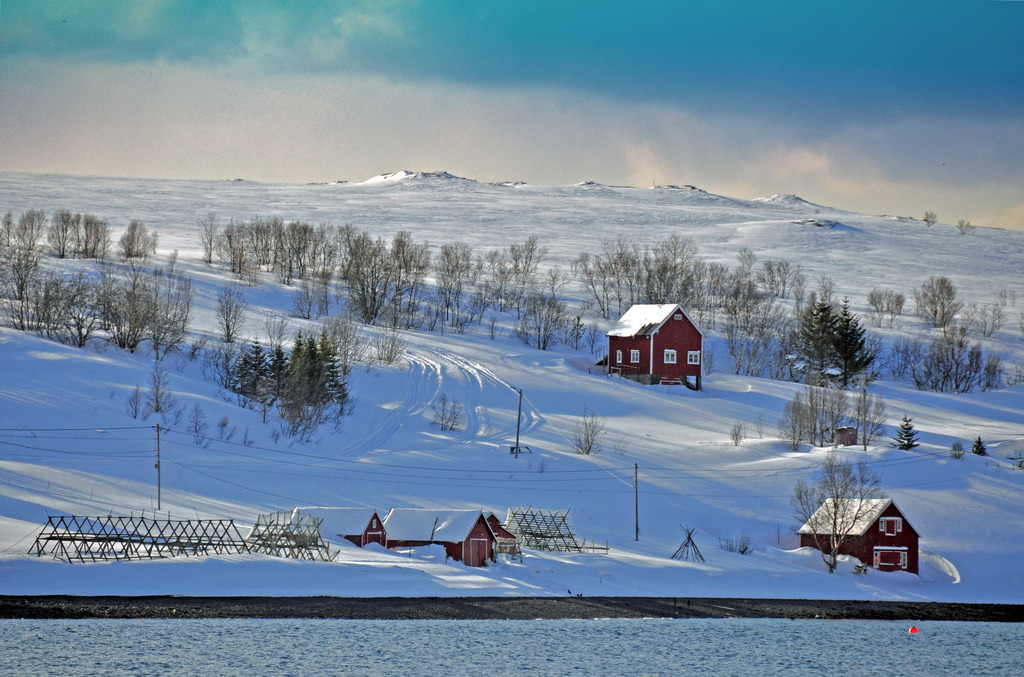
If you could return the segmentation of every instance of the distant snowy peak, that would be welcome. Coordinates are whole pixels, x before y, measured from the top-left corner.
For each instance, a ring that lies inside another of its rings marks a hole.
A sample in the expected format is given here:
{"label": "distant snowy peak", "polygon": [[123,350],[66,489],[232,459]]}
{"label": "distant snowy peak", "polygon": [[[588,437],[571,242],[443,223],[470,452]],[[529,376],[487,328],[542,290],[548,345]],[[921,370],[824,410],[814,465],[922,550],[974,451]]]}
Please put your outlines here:
{"label": "distant snowy peak", "polygon": [[425,172],[403,170],[397,172],[382,174],[371,178],[363,182],[362,185],[386,184],[404,182],[459,183],[477,183],[476,181],[456,176],[445,171]]}
{"label": "distant snowy peak", "polygon": [[692,185],[684,185],[666,184],[664,185],[656,185],[652,187],[652,189],[659,190],[670,190],[693,191],[707,194],[707,191]]}
{"label": "distant snowy peak", "polygon": [[769,204],[773,204],[797,207],[807,207],[819,209],[821,208],[832,209],[827,207],[810,202],[794,194],[777,194],[769,197],[756,198],[752,201]]}

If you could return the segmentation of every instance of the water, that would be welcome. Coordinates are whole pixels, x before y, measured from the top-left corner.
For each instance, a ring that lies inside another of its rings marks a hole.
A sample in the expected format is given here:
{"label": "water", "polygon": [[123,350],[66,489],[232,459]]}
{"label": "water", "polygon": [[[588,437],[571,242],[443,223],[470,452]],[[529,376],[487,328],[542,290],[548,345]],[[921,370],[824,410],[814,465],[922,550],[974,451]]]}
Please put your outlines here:
{"label": "water", "polygon": [[545,675],[684,675],[688,674],[885,675],[1024,675],[1024,624],[932,622],[918,624],[919,634],[908,634],[909,621],[795,621],[775,619],[654,620],[615,620],[503,621],[234,620],[0,620],[0,675],[36,675],[68,673],[78,676],[121,674],[168,675],[293,675],[328,674],[389,675],[475,675],[491,673]]}

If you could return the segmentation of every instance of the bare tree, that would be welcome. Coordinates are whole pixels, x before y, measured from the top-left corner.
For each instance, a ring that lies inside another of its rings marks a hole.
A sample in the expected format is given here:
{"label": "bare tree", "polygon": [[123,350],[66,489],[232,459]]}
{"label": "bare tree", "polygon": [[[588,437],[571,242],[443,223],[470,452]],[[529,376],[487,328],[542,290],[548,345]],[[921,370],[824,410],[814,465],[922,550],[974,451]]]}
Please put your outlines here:
{"label": "bare tree", "polygon": [[341,315],[328,318],[324,324],[322,330],[334,348],[339,372],[343,376],[347,376],[355,364],[366,361],[369,343],[359,324],[348,315]]}
{"label": "bare tree", "polygon": [[965,328],[957,327],[949,331],[947,335],[934,337],[918,362],[911,364],[910,371],[916,387],[921,390],[962,393],[970,392],[980,382],[985,364],[983,352],[980,343],[970,343]]}
{"label": "bare tree", "polygon": [[956,225],[957,230],[961,235],[965,235],[969,233],[977,227],[968,221],[960,219]]}
{"label": "bare tree", "polygon": [[444,392],[431,405],[434,417],[434,422],[439,426],[442,431],[452,431],[464,428],[465,424],[465,419],[463,411],[463,406],[457,399],[449,398]]}
{"label": "bare tree", "polygon": [[830,573],[836,570],[839,553],[855,536],[865,515],[872,509],[872,500],[883,498],[883,494],[879,487],[880,477],[861,462],[856,465],[842,461],[834,452],[830,452],[811,482],[798,481],[791,502],[795,518],[804,525],[800,534],[810,535]]}
{"label": "bare tree", "polygon": [[148,333],[157,360],[178,349],[184,343],[188,333],[192,315],[192,281],[190,277],[179,274],[175,268],[176,254],[172,257],[166,270],[158,268],[153,271],[153,282],[152,286],[154,309]]}
{"label": "bare tree", "polygon": [[555,344],[567,321],[567,310],[565,304],[553,295],[535,292],[528,295],[522,314],[516,325],[516,335],[526,344],[545,351]]}
{"label": "bare tree", "polygon": [[264,320],[264,331],[267,337],[267,343],[269,350],[273,351],[279,348],[283,347],[285,339],[288,333],[289,324],[288,319],[283,316],[271,313],[266,313]]}
{"label": "bare tree", "polygon": [[955,285],[946,276],[932,276],[917,289],[913,292],[918,315],[927,321],[934,327],[943,329],[944,333],[964,304],[957,297],[957,291]]}
{"label": "bare tree", "polygon": [[600,449],[599,441],[604,429],[606,422],[605,418],[597,416],[588,406],[584,405],[582,415],[574,421],[571,436],[571,443],[574,451],[579,454],[586,455],[597,453]]}
{"label": "bare tree", "polygon": [[62,317],[63,330],[61,341],[83,348],[92,338],[100,326],[101,320],[98,308],[99,302],[99,286],[95,281],[88,279],[84,272],[79,272],[67,281],[67,289]]}
{"label": "bare tree", "polygon": [[854,419],[858,428],[864,450],[866,451],[869,444],[883,432],[886,418],[886,408],[882,395],[872,395],[868,394],[865,386],[862,382],[860,390],[855,400],[854,411]]}
{"label": "bare tree", "polygon": [[385,242],[380,238],[375,240],[367,233],[363,232],[355,235],[349,239],[345,255],[347,272],[347,297],[349,310],[366,324],[374,324],[381,315],[389,302],[392,291],[392,267]]}
{"label": "bare tree", "polygon": [[146,338],[151,327],[156,309],[153,285],[154,279],[143,268],[128,259],[125,265],[117,266],[106,264],[101,267],[100,302],[104,328],[110,333],[110,341],[119,347],[134,353]]}
{"label": "bare tree", "polygon": [[84,214],[82,221],[82,237],[80,249],[78,253],[82,258],[92,259],[103,261],[107,258],[111,246],[110,233],[108,222],[91,214]]}
{"label": "bare tree", "polygon": [[225,343],[233,343],[237,337],[243,321],[245,313],[248,307],[243,298],[241,290],[234,286],[224,286],[217,296],[217,325],[221,333],[222,338]]}
{"label": "bare tree", "polygon": [[81,214],[73,214],[67,210],[58,210],[52,215],[47,233],[47,239],[51,250],[57,257],[62,259],[66,257],[78,240],[81,218]]}
{"label": "bare tree", "polygon": [[373,343],[377,361],[381,364],[388,365],[394,364],[402,355],[405,349],[405,343],[398,329],[394,327],[388,327],[376,331]]}
{"label": "bare tree", "polygon": [[734,446],[738,446],[743,440],[745,436],[744,424],[740,421],[736,421],[730,429],[730,439]]}
{"label": "bare tree", "polygon": [[158,237],[156,233],[150,233],[143,222],[133,219],[119,241],[120,255],[125,259],[145,259],[156,251]]}
{"label": "bare tree", "polygon": [[169,388],[169,382],[167,374],[159,360],[156,360],[151,373],[149,387],[144,396],[144,410],[143,419],[147,418],[155,413],[165,417],[173,410],[177,403],[177,399]]}
{"label": "bare tree", "polygon": [[44,212],[40,210],[29,210],[21,215],[15,228],[13,242],[14,246],[31,252],[37,251],[39,242],[46,230],[46,217]]}
{"label": "bare tree", "polygon": [[937,221],[937,216],[935,212],[931,211],[925,211],[922,220],[928,228],[934,225]]}
{"label": "bare tree", "polygon": [[198,220],[199,237],[203,253],[204,260],[207,264],[211,264],[216,247],[218,232],[218,222],[216,213],[208,213],[206,216]]}

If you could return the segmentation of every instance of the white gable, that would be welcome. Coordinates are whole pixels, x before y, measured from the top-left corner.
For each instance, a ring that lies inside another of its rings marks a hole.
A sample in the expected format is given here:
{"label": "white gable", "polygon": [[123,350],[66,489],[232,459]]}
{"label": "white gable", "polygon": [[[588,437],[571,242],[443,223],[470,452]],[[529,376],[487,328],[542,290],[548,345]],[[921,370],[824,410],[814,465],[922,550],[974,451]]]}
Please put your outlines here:
{"label": "white gable", "polygon": [[678,304],[639,304],[633,306],[623,315],[612,329],[608,332],[606,336],[623,337],[628,337],[642,334],[647,330],[663,323],[675,310],[680,308]]}

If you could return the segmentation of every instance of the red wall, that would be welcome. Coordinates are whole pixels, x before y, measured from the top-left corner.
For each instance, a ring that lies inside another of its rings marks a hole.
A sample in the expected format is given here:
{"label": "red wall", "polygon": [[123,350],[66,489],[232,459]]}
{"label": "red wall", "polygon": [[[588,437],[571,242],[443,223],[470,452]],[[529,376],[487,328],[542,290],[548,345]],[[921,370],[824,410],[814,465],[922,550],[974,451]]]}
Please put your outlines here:
{"label": "red wall", "polygon": [[[907,547],[907,566],[906,571],[917,574],[919,570],[919,536],[894,504],[890,504],[869,528],[863,536],[852,539],[840,549],[840,554],[856,557],[869,566],[873,565],[874,546],[899,547]],[[903,518],[902,531],[892,536],[887,535],[879,529],[879,522],[884,517],[898,517]],[[802,547],[816,547],[813,535],[801,534],[800,543]],[[887,567],[883,570],[902,570],[897,567]]]}
{"label": "red wall", "polygon": [[[701,350],[701,334],[683,313],[680,320],[674,319],[675,312],[662,326],[653,337],[654,358],[653,363],[653,373],[659,375],[664,379],[680,379],[686,377],[696,377],[700,375],[701,365],[687,365],[687,352]],[[650,337],[618,337],[610,336],[609,341],[609,365],[612,371],[620,371],[625,375],[652,373],[650,355],[652,342]],[[664,363],[664,353],[665,349],[675,349],[677,353],[677,364],[668,364]],[[638,364],[630,363],[630,351],[635,349],[640,351],[640,360]],[[616,350],[622,350],[622,362],[616,361]]]}

